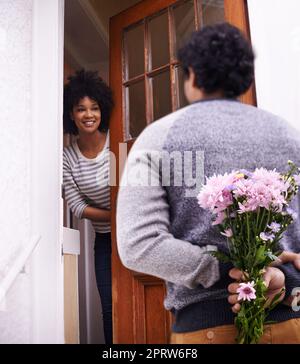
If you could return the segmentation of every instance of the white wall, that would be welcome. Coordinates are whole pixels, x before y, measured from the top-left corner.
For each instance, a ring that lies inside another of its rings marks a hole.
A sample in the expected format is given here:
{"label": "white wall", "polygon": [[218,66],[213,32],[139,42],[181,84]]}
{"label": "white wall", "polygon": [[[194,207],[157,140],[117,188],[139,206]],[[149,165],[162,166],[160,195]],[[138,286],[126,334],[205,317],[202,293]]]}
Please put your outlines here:
{"label": "white wall", "polygon": [[31,65],[32,59],[31,55],[32,43],[32,0],[2,0],[0,6],[0,95],[2,106],[0,122],[0,181],[0,195],[1,199],[0,220],[0,280],[24,243],[28,242],[30,235],[30,168],[31,151],[30,144],[30,132],[32,123],[31,92]]}
{"label": "white wall", "polygon": [[[0,288],[3,287],[4,281],[23,248],[30,241],[31,229],[31,215],[30,206],[31,188],[30,181],[31,145],[30,136],[32,124],[31,90],[32,48],[32,28],[33,0],[0,0],[0,96],[2,107],[0,122],[0,197],[1,201],[0,218]],[[7,343],[11,342],[22,343],[30,341],[31,328],[30,319],[30,307],[32,303],[30,293],[30,280],[29,275],[22,274],[17,279],[6,296],[0,311],[0,343]]]}
{"label": "white wall", "polygon": [[[61,251],[62,237],[62,204],[61,193],[62,171],[62,111],[63,55],[63,0],[0,0],[0,94],[2,106],[0,122],[0,196],[1,200],[0,221],[0,299],[5,293],[5,299],[0,301],[0,343],[64,343],[63,293],[63,267]],[[41,238],[37,247],[28,260],[24,272],[18,274],[24,263],[24,254],[36,236]],[[16,263],[21,262],[15,270]]]}
{"label": "white wall", "polygon": [[300,129],[300,16],[300,0],[248,0],[249,17],[252,42],[257,56],[256,65],[256,83],[258,106],[281,116],[294,126]]}

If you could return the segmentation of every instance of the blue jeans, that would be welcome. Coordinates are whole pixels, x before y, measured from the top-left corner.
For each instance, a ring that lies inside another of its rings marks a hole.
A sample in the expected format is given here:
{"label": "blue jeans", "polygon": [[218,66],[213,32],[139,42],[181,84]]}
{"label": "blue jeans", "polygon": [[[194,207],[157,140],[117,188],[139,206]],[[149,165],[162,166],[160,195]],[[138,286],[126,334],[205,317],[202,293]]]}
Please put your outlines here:
{"label": "blue jeans", "polygon": [[112,295],[111,262],[111,233],[96,233],[95,244],[94,248],[95,256],[95,268],[96,280],[98,289],[100,296],[102,307],[103,324],[105,340],[105,344],[112,344]]}

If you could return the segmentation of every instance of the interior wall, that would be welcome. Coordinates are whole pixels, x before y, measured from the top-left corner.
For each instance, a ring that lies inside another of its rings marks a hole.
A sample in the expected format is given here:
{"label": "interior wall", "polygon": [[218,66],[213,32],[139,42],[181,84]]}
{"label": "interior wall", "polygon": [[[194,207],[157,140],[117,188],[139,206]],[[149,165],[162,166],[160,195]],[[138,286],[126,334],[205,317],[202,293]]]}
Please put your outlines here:
{"label": "interior wall", "polygon": [[22,248],[30,239],[30,161],[31,157],[30,138],[32,124],[31,87],[32,12],[33,0],[19,0],[13,1],[5,0],[1,1],[0,12],[0,93],[1,99],[5,106],[1,112],[0,145],[1,158],[0,163],[1,182],[0,187],[1,205],[6,207],[0,210],[0,280],[17,256]]}
{"label": "interior wall", "polygon": [[[63,0],[0,0],[0,93],[3,104],[0,133],[0,150],[1,154],[0,169],[1,178],[0,191],[2,208],[0,212],[0,296],[6,293],[0,307],[0,343],[64,343],[63,312],[63,281],[61,255],[62,230],[61,207],[61,156],[62,152],[61,133],[61,103],[62,57]],[[36,236],[40,238],[39,243],[28,260],[25,268],[19,273],[19,267],[14,266],[19,259],[22,265],[27,255],[22,254]],[[1,284],[4,277],[14,280],[9,290],[4,293]]]}
{"label": "interior wall", "polygon": [[141,1],[139,0],[108,0],[79,0],[82,1],[86,1],[90,3],[90,4],[95,10],[97,16],[100,20],[103,25],[103,28],[106,33],[106,37],[108,40],[109,30],[109,19],[113,16],[134,5],[139,2]]}
{"label": "interior wall", "polygon": [[[0,152],[1,156],[0,165],[0,194],[1,198],[0,221],[0,297],[3,293],[2,288],[2,282],[12,267],[25,246],[30,240],[30,229],[31,215],[30,206],[31,188],[30,171],[31,147],[30,140],[32,125],[31,119],[32,113],[31,103],[32,47],[32,22],[33,0],[2,0],[0,6],[0,95],[3,105],[0,123]],[[0,343],[26,343],[31,341],[31,327],[32,317],[30,307],[32,303],[30,292],[30,275],[18,275],[16,280],[5,296],[4,300],[0,302]]]}

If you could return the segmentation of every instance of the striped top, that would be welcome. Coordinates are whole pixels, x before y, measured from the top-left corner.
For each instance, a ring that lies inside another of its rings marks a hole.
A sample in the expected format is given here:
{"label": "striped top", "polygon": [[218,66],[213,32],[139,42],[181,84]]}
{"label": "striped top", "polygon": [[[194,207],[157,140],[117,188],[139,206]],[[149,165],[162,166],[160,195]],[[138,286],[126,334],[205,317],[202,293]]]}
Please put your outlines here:
{"label": "striped top", "polygon": [[[102,151],[98,154],[96,158],[91,159],[84,156],[81,152],[76,140],[69,146],[64,148],[63,155],[63,181],[65,197],[71,210],[77,218],[81,219],[84,209],[88,206],[110,210],[109,165],[109,134],[107,134],[105,145]],[[97,222],[91,221],[94,228],[97,233],[106,233],[111,231],[110,222]]]}

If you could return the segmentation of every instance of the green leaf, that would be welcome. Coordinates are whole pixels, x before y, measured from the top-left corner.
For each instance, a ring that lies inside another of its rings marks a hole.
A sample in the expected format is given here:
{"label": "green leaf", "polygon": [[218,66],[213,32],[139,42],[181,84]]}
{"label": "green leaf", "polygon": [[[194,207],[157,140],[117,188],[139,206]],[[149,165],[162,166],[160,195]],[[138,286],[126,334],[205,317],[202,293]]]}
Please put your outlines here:
{"label": "green leaf", "polygon": [[272,253],[271,251],[267,251],[265,254],[266,258],[267,257],[272,261],[273,261],[277,260],[277,256]]}
{"label": "green leaf", "polygon": [[265,245],[264,247],[263,245],[259,247],[256,253],[254,264],[254,266],[256,266],[264,262],[265,260]]}
{"label": "green leaf", "polygon": [[224,263],[226,263],[231,262],[231,261],[230,257],[225,254],[225,253],[217,251],[208,251],[204,253],[210,254],[216,258],[220,261]]}
{"label": "green leaf", "polygon": [[284,287],[280,292],[275,295],[272,300],[267,309],[267,311],[271,311],[272,310],[279,304],[281,300],[280,299],[281,296],[285,290]]}

